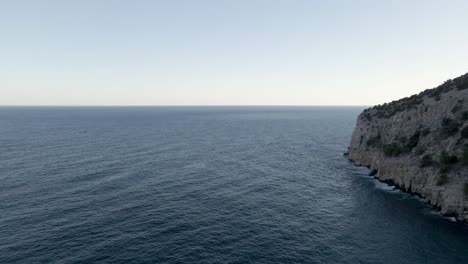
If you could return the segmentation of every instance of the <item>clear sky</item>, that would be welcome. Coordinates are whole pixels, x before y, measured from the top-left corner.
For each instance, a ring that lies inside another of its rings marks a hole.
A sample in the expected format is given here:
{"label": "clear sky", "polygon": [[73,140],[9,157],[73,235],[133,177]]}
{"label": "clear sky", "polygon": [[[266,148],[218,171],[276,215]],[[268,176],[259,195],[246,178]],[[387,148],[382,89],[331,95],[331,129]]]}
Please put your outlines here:
{"label": "clear sky", "polygon": [[404,97],[435,86],[446,80],[468,72],[468,0],[453,1],[409,0],[394,1],[232,0],[178,0],[154,1],[82,0],[77,1],[57,0],[0,0],[0,105],[372,105]]}

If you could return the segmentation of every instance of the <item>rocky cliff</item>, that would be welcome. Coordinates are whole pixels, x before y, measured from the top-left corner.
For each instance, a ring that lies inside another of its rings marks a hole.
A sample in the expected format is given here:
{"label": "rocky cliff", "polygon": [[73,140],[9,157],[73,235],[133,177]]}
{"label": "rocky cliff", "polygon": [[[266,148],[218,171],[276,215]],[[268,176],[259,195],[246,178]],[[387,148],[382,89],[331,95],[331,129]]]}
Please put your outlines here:
{"label": "rocky cliff", "polygon": [[426,90],[416,95],[367,109],[359,115],[349,149],[349,159],[357,165],[370,167],[370,174],[381,180],[395,185],[405,191],[417,194],[446,215],[454,216],[460,221],[468,223],[468,73],[452,80],[447,81],[436,88]]}

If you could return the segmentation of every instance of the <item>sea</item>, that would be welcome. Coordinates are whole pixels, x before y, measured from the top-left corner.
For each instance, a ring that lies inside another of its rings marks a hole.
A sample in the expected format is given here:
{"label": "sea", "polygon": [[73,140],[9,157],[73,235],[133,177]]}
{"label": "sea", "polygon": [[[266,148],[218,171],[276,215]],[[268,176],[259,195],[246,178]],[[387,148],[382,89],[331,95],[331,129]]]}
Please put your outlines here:
{"label": "sea", "polygon": [[366,168],[356,167],[344,157],[357,117],[364,107],[265,107],[0,107],[0,263],[343,263],[347,264],[360,263],[468,263],[468,229],[466,225],[441,215],[417,197],[404,193],[370,177]]}

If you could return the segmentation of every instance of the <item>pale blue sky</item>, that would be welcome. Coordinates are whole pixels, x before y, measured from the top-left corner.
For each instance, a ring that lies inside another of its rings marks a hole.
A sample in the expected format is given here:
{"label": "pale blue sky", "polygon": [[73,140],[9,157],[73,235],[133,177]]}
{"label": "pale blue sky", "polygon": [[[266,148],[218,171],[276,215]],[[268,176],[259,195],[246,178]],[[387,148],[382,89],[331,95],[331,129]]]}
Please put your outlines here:
{"label": "pale blue sky", "polygon": [[468,1],[430,1],[426,0],[370,1],[221,0],[113,1],[109,0],[49,1],[0,0],[0,105],[371,105],[403,97],[437,85],[445,80],[468,72]]}

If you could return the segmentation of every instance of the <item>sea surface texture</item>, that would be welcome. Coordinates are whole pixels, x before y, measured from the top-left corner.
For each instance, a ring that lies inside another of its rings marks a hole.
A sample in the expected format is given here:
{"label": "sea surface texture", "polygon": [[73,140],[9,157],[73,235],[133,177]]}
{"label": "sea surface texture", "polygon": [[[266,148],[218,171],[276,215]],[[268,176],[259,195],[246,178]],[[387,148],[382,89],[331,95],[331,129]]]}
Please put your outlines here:
{"label": "sea surface texture", "polygon": [[363,108],[300,107],[19,107],[1,107],[0,112],[0,263],[387,263],[468,263],[468,230],[466,226],[441,216],[416,197],[402,193],[367,176],[367,169],[353,166],[342,154],[347,149],[357,116]]}

